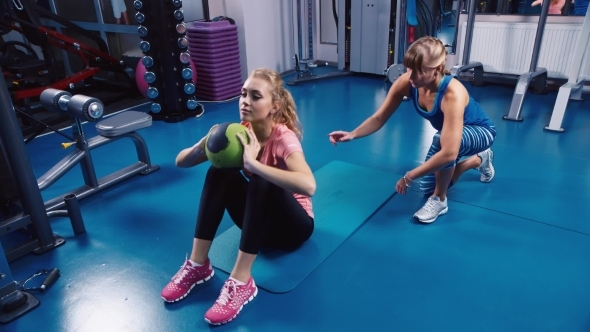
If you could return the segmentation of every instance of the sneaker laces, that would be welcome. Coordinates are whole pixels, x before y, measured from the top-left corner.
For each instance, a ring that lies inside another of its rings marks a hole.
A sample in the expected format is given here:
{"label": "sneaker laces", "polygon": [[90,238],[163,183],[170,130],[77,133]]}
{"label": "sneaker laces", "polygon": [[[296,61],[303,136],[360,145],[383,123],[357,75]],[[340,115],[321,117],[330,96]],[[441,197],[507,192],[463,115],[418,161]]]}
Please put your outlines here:
{"label": "sneaker laces", "polygon": [[[428,212],[432,212],[435,211],[435,208],[437,204],[437,200],[436,202],[435,199],[431,198],[429,198],[423,208],[425,210]],[[439,200],[438,202],[440,202]]]}
{"label": "sneaker laces", "polygon": [[237,293],[237,286],[234,280],[228,280],[224,285],[221,291],[221,293],[219,297],[216,301],[218,303],[223,306],[224,305],[225,305],[230,301],[234,299]]}
{"label": "sneaker laces", "polygon": [[186,265],[181,266],[181,270],[177,272],[175,276],[173,278],[173,282],[177,284],[180,284],[183,279],[188,276],[190,272],[196,268],[191,266],[190,266],[188,262],[184,264]]}

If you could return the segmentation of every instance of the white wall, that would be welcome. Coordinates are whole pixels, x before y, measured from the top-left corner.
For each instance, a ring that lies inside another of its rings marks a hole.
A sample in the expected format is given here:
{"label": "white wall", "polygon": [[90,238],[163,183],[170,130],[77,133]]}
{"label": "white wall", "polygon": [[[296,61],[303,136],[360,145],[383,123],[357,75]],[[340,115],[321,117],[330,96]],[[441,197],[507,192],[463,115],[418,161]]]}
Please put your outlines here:
{"label": "white wall", "polygon": [[245,39],[245,28],[244,15],[242,9],[242,0],[216,0],[212,1],[209,1],[209,6],[210,18],[212,19],[218,16],[224,16],[234,19],[237,27],[239,46],[242,80],[246,78],[248,73],[246,63],[247,53]]}
{"label": "white wall", "polygon": [[[190,22],[200,20],[204,20],[205,18],[202,3],[202,1],[198,0],[191,0],[189,1],[185,1],[182,3],[182,7],[184,15],[184,22]],[[214,0],[209,2],[216,1]]]}
{"label": "white wall", "polygon": [[256,68],[263,67],[275,70],[281,73],[294,69],[294,61],[293,57],[296,51],[295,44],[296,40],[293,17],[294,9],[292,0],[215,0],[209,2],[211,19],[217,16],[226,16],[235,20],[238,28],[242,78],[246,79],[247,75]]}
{"label": "white wall", "polygon": [[[320,16],[318,21],[319,23],[319,31],[318,31],[320,38],[319,42],[337,44],[337,25],[334,19],[332,3],[332,0],[315,0],[319,5],[319,9],[316,13]],[[336,8],[333,8],[337,11],[339,2],[336,0],[335,2]],[[318,7],[316,4],[316,8]]]}
{"label": "white wall", "polygon": [[246,23],[246,40],[248,52],[247,57],[247,65],[250,72],[253,68],[266,67],[282,72],[289,70],[294,68],[294,29],[292,18],[293,9],[292,5],[293,1],[287,0],[243,0],[248,4],[244,9],[244,15]]}
{"label": "white wall", "polygon": [[[318,60],[332,62],[336,63],[338,60],[337,48],[337,44],[324,44],[320,43],[321,39],[320,10],[320,1],[332,1],[330,0],[314,0],[313,18],[314,20],[312,30],[313,28],[314,48],[314,60]],[[322,13],[323,19],[328,19],[330,24],[333,24],[333,16],[332,12]],[[303,29],[306,33],[307,29],[307,25],[303,25]],[[339,6],[339,1],[336,1],[336,6]],[[331,2],[330,5],[331,8]]]}

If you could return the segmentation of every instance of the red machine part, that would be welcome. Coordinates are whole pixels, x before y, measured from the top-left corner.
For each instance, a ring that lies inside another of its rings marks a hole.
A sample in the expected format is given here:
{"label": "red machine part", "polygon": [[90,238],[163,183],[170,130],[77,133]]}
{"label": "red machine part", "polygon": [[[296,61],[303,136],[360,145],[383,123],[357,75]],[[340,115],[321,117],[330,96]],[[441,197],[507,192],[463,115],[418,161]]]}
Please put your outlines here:
{"label": "red machine part", "polygon": [[[50,85],[36,88],[25,89],[15,92],[14,97],[17,101],[27,98],[38,97],[46,88],[67,89],[70,84],[79,82],[96,74],[100,71],[99,67],[89,66],[90,60],[94,60],[99,59],[113,65],[120,65],[120,61],[110,55],[81,42],[45,27],[39,27],[38,30],[48,36],[50,44],[80,56],[86,68]],[[22,33],[20,27],[13,25],[13,29]]]}

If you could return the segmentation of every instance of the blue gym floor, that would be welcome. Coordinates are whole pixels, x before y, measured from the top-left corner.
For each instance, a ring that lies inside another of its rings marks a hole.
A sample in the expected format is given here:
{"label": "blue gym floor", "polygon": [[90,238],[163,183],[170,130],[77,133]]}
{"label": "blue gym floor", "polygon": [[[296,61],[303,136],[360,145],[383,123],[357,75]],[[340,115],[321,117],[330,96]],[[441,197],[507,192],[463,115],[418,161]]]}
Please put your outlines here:
{"label": "blue gym floor", "polygon": [[[186,300],[167,306],[158,296],[190,251],[200,193],[207,164],[189,170],[174,167],[175,154],[204,136],[213,124],[238,120],[238,100],[219,104],[207,103],[205,115],[178,123],[155,122],[151,127],[140,131],[148,144],[153,162],[162,169],[147,176],[139,176],[80,202],[87,233],[76,237],[67,218],[51,219],[52,230],[66,239],[65,244],[40,256],[31,254],[10,263],[14,279],[20,281],[40,269],[58,267],[62,275],[48,291],[38,295],[41,305],[17,320],[0,328],[11,331],[228,331],[590,331],[590,156],[590,102],[570,102],[564,121],[565,133],[545,132],[557,93],[541,95],[528,94],[522,112],[523,122],[504,121],[515,87],[492,86],[476,88],[464,82],[474,98],[481,103],[498,128],[498,137],[494,145],[496,176],[491,184],[480,183],[478,171],[467,172],[449,194],[449,213],[430,225],[416,224],[411,217],[424,201],[418,193],[394,196],[295,289],[281,296],[260,290],[258,297],[230,324],[213,329],[203,319],[204,312],[213,304],[227,275],[218,270],[212,281],[195,288]],[[289,87],[297,103],[304,130],[303,144],[309,164],[314,171],[335,159],[391,173],[392,178],[421,163],[431,142],[432,128],[415,113],[410,102],[405,102],[383,129],[370,137],[333,147],[326,134],[337,129],[351,130],[378,108],[387,93],[383,78],[357,75]],[[51,133],[27,145],[36,175],[40,176],[68,152],[61,149],[62,137]],[[120,141],[92,152],[99,177],[134,162],[135,154],[131,141]],[[82,184],[82,176],[77,167],[43,193],[48,200]],[[232,225],[226,218],[219,229],[218,235]],[[85,126],[89,138],[96,133],[91,124]],[[372,195],[359,187],[359,195]]]}

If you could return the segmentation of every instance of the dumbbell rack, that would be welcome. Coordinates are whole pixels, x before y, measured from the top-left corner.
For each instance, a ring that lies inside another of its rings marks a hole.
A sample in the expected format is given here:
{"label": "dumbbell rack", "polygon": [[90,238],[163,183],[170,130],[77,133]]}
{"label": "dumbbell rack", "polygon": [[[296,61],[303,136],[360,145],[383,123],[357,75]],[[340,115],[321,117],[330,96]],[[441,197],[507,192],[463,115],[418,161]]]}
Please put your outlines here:
{"label": "dumbbell rack", "polygon": [[138,31],[141,41],[139,46],[144,55],[141,60],[147,71],[143,78],[148,84],[147,97],[152,101],[151,108],[151,115],[156,120],[163,120],[169,122],[178,122],[190,117],[199,117],[205,109],[197,102],[195,95],[196,84],[193,80],[193,70],[190,64],[190,57],[182,7],[182,0],[166,0],[160,1],[134,0],[134,7],[137,11],[135,18],[139,26]]}

